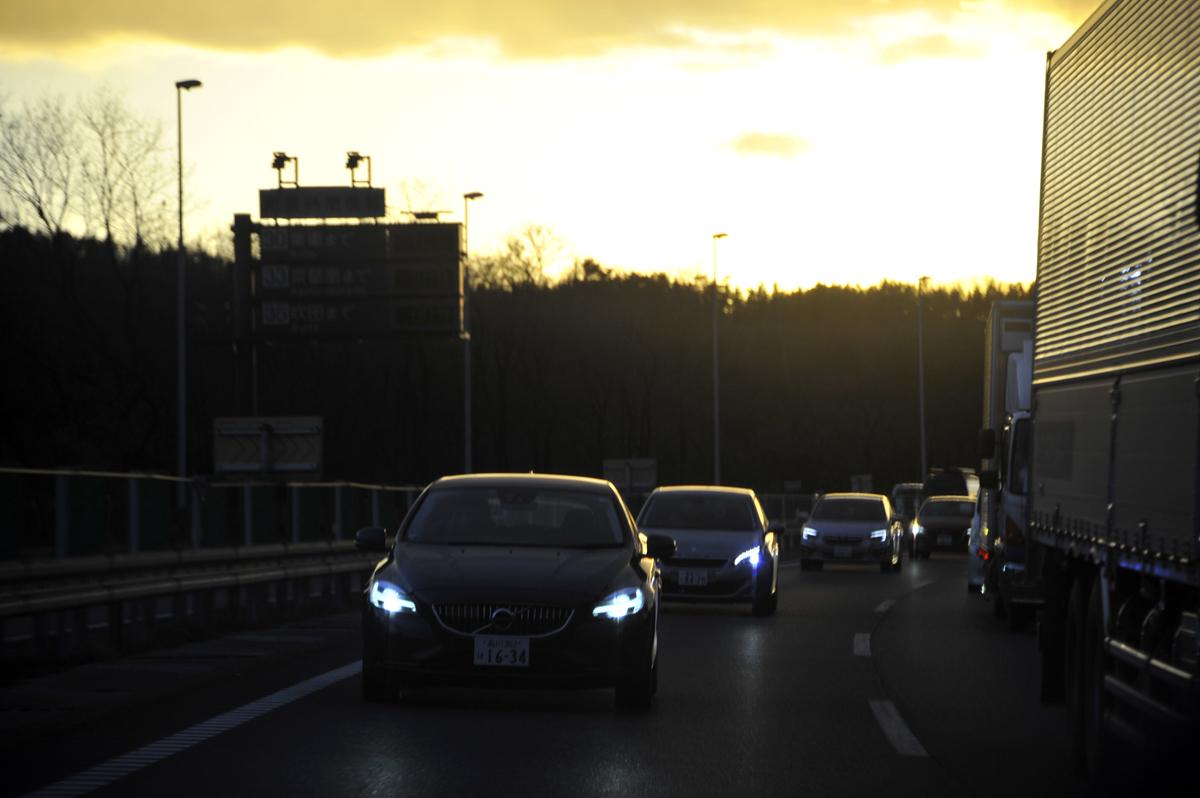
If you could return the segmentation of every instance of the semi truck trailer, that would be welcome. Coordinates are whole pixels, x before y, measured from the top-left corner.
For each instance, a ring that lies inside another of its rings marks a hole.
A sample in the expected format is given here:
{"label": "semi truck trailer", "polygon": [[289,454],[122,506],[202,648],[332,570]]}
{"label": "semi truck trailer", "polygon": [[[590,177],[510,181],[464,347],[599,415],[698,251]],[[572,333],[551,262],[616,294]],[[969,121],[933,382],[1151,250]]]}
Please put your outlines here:
{"label": "semi truck trailer", "polygon": [[[1200,718],[1200,489],[1200,3],[1195,0],[1106,0],[1067,42],[1047,58],[1041,176],[1024,562],[1012,592],[1036,608],[1043,699],[1064,701],[1073,761],[1098,784],[1141,754],[1164,766],[1181,763],[1194,780]],[[1009,450],[1006,474],[991,471],[982,481],[1011,488],[1017,454]],[[1139,758],[1140,778],[1153,781],[1160,775]]]}

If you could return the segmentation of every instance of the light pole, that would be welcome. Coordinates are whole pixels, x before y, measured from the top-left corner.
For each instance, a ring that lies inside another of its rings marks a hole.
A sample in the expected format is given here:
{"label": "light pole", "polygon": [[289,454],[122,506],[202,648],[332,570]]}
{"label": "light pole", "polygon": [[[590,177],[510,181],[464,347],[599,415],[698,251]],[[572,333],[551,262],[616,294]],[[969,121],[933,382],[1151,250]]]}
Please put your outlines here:
{"label": "light pole", "polygon": [[463,235],[463,254],[464,258],[463,279],[463,384],[464,473],[472,473],[472,404],[471,390],[472,386],[471,367],[471,341],[469,323],[469,266],[467,262],[469,255],[469,202],[483,197],[482,192],[470,192],[463,195],[464,214]]}
{"label": "light pole", "polygon": [[712,333],[713,348],[712,352],[713,390],[713,485],[721,485],[720,466],[720,423],[719,400],[719,333],[718,320],[719,316],[718,301],[719,295],[717,281],[717,240],[727,237],[727,233],[717,233],[712,235],[713,243],[713,268]]}
{"label": "light pole", "polygon": [[[178,179],[178,231],[177,254],[177,474],[180,479],[186,478],[187,474],[186,326],[186,255],[184,247],[182,128],[181,97],[183,91],[201,87],[201,81],[194,79],[175,81],[177,100],[177,157]],[[187,504],[187,492],[185,483],[181,481],[178,485],[177,500],[181,511]]]}
{"label": "light pole", "polygon": [[923,482],[928,474],[927,465],[925,398],[924,370],[923,361],[923,323],[922,296],[925,283],[931,279],[927,276],[920,276],[917,291],[918,353],[918,381],[920,436],[920,477]]}

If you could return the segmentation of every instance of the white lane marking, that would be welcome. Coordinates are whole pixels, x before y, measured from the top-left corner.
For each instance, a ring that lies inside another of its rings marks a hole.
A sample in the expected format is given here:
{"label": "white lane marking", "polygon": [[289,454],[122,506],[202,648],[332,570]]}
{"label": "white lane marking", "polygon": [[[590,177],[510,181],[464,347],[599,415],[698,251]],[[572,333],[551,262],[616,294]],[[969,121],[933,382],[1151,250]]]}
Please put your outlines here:
{"label": "white lane marking", "polygon": [[888,700],[872,700],[868,703],[883,732],[888,738],[894,748],[900,755],[907,756],[925,757],[929,755],[904,721],[892,701]]}
{"label": "white lane marking", "polygon": [[892,599],[885,599],[874,610],[875,613],[885,613],[894,605],[895,601]]}
{"label": "white lane marking", "polygon": [[26,798],[37,796],[77,796],[107,786],[124,777],[271,711],[300,699],[361,672],[361,659],[301,682],[118,757],[28,794]]}
{"label": "white lane marking", "polygon": [[855,633],[853,640],[853,652],[855,656],[871,657],[870,642],[870,633]]}
{"label": "white lane marking", "polygon": [[934,583],[934,580],[924,580],[915,584],[912,589],[915,591],[921,589],[930,585]]}

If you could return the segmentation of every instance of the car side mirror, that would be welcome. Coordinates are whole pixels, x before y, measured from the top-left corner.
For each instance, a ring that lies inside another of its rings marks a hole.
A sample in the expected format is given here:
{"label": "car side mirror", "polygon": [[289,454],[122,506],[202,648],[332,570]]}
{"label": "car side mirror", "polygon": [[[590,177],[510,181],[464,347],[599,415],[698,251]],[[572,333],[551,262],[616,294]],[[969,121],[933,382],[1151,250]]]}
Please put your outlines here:
{"label": "car side mirror", "polygon": [[384,529],[380,527],[365,527],[358,530],[355,535],[355,544],[357,549],[361,551],[372,552],[384,552],[387,550],[386,541],[386,533]]}
{"label": "car side mirror", "polygon": [[771,522],[768,526],[767,531],[776,535],[783,535],[786,530],[785,522]]}
{"label": "car side mirror", "polygon": [[979,486],[984,489],[994,490],[999,488],[999,476],[997,471],[991,470],[987,470],[979,473]]}
{"label": "car side mirror", "polygon": [[994,429],[988,428],[980,429],[977,442],[977,454],[982,459],[990,459],[994,457],[996,452],[996,434]]}
{"label": "car side mirror", "polygon": [[647,536],[647,556],[662,560],[669,559],[676,553],[676,542],[674,538],[668,535],[656,534],[651,534]]}

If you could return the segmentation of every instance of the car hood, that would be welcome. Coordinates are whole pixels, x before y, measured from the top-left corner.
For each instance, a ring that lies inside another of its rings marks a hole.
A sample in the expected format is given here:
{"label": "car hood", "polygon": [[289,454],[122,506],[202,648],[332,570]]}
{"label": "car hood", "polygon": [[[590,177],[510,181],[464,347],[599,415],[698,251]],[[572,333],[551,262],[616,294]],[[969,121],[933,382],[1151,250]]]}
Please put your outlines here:
{"label": "car hood", "polygon": [[927,521],[921,521],[920,523],[923,529],[929,532],[961,532],[970,528],[971,524],[971,518],[934,518]]}
{"label": "car hood", "polygon": [[867,539],[872,531],[889,528],[889,524],[884,520],[868,521],[846,521],[842,520],[814,521],[810,519],[807,528],[817,530],[819,537],[837,536]]}
{"label": "car hood", "polygon": [[378,577],[392,581],[419,600],[431,603],[484,602],[506,602],[540,604],[581,604],[601,598],[623,568],[633,570],[631,549],[625,547],[598,549],[566,549],[531,547],[441,545],[400,543],[396,547],[392,560],[377,572]]}
{"label": "car hood", "polygon": [[642,528],[645,534],[660,534],[672,537],[676,542],[676,551],[674,557],[682,559],[724,559],[732,557],[757,545],[762,541],[762,533],[751,531],[729,531],[670,529],[652,529]]}

